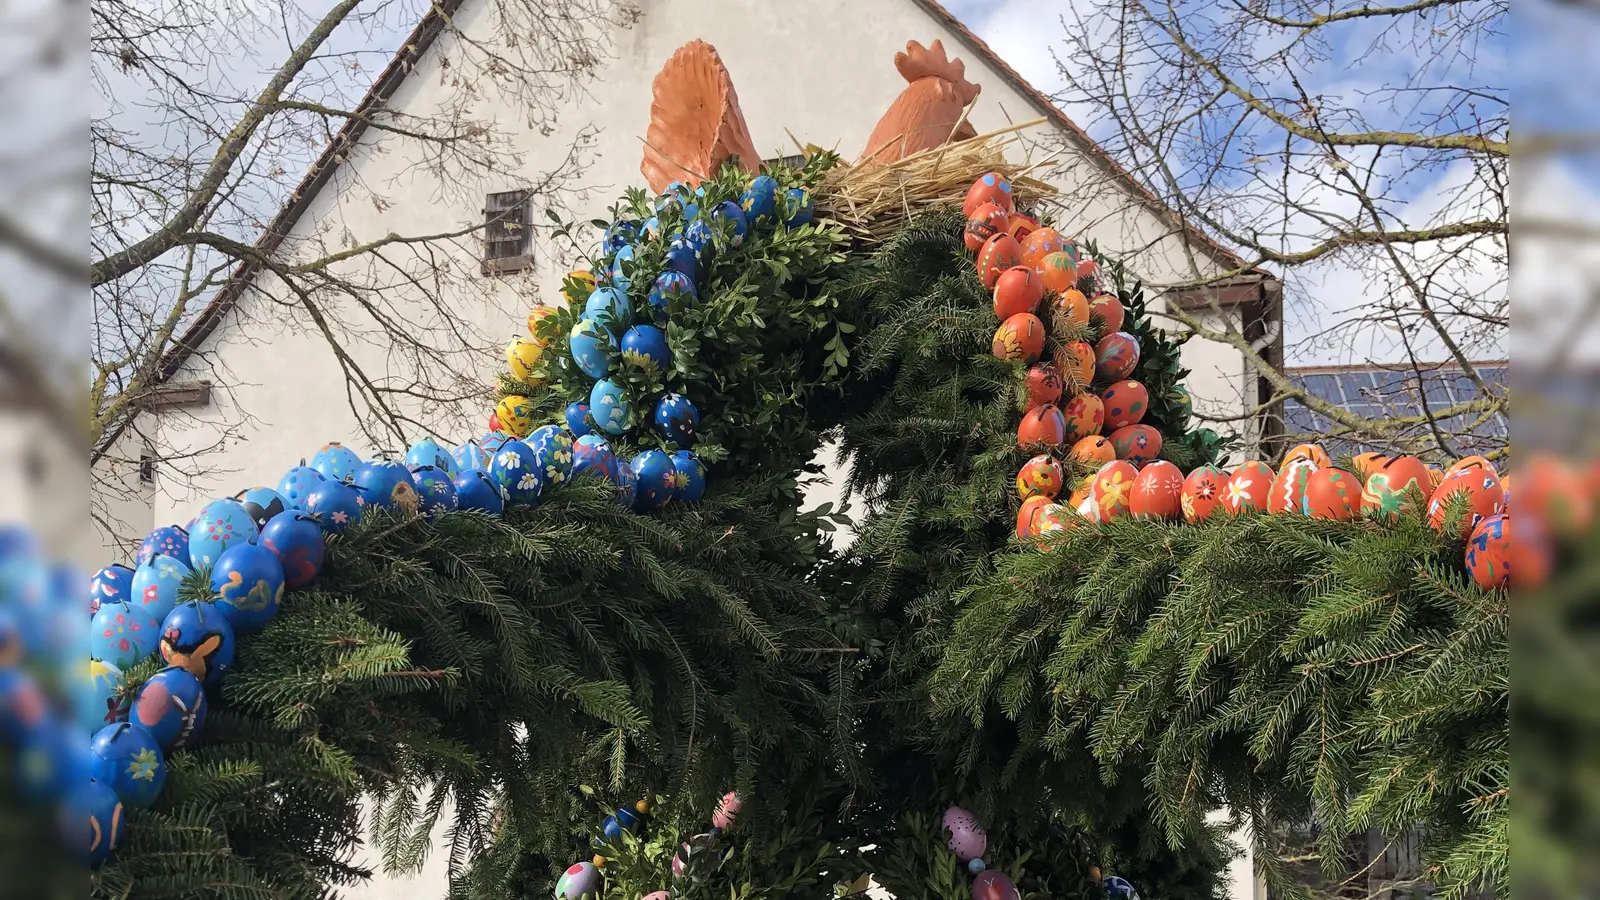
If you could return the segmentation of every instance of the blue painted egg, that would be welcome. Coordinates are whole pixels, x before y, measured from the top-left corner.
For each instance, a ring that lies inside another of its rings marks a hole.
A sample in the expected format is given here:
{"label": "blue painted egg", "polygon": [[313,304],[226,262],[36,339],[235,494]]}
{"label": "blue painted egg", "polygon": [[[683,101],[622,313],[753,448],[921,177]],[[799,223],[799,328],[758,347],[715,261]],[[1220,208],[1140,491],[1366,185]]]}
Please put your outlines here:
{"label": "blue painted egg", "polygon": [[651,215],[643,224],[643,230],[646,235],[651,238],[657,237],[661,227],[658,217]]}
{"label": "blue painted egg", "polygon": [[1125,879],[1118,876],[1112,875],[1105,878],[1102,884],[1106,897],[1110,900],[1140,900],[1140,896],[1132,884]]}
{"label": "blue painted egg", "polygon": [[479,438],[477,442],[487,458],[492,456],[503,444],[512,439],[511,435],[502,432],[492,431]]}
{"label": "blue painted egg", "polygon": [[619,504],[622,508],[631,510],[635,507],[637,500],[637,493],[638,479],[632,467],[624,460],[617,458],[610,474],[611,479],[618,489],[617,498]]}
{"label": "blue painted egg", "polygon": [[332,533],[341,533],[348,527],[360,521],[365,503],[362,489],[340,482],[326,481],[314,489],[306,500],[305,511],[313,517],[324,531]]}
{"label": "blue painted egg", "polygon": [[91,867],[98,866],[123,844],[126,817],[122,803],[113,788],[101,782],[91,779],[72,789],[67,800],[63,820],[64,836],[71,851],[82,856]]}
{"label": "blue painted egg", "polygon": [[612,339],[601,323],[589,318],[582,318],[575,323],[569,335],[569,351],[574,362],[584,374],[596,379],[604,377],[610,371]]}
{"label": "blue painted egg", "polygon": [[566,406],[564,417],[568,429],[576,437],[593,432],[593,426],[589,419],[589,406],[587,402],[581,401],[573,401]]}
{"label": "blue painted egg", "polygon": [[665,333],[654,325],[638,325],[629,329],[621,341],[621,357],[625,363],[652,373],[663,374],[670,370],[672,365],[672,355],[668,346]]}
{"label": "blue painted egg", "polygon": [[485,469],[488,464],[488,455],[474,439],[455,447],[451,451],[451,455],[458,473],[474,469]]}
{"label": "blue painted egg", "polygon": [[408,468],[427,466],[438,468],[449,474],[453,474],[454,458],[445,448],[432,438],[425,437],[413,444],[408,451],[404,461]]}
{"label": "blue painted egg", "polygon": [[789,227],[797,227],[810,223],[814,216],[813,204],[809,192],[801,188],[790,188],[785,194],[783,203],[782,216],[785,224]]}
{"label": "blue painted egg", "polygon": [[504,499],[499,486],[481,469],[469,469],[460,473],[453,481],[458,502],[458,508],[464,510],[478,510],[497,515],[503,511]]}
{"label": "blue painted egg", "polygon": [[150,532],[141,544],[136,558],[140,565],[156,554],[163,554],[182,561],[187,565],[189,558],[189,534],[184,529],[174,525],[158,527]]}
{"label": "blue painted egg", "polygon": [[[57,607],[66,610],[76,605],[76,601],[58,603],[54,593],[56,582],[52,568],[38,557],[13,557],[0,562],[0,601],[15,614],[16,632],[30,655],[47,656],[51,651],[52,613]],[[82,586],[79,575],[72,587],[76,589]],[[122,590],[123,597],[127,597],[127,590]]]}
{"label": "blue painted egg", "polygon": [[698,503],[702,497],[705,489],[705,469],[703,463],[691,450],[679,450],[673,454],[672,460],[675,473],[674,484],[676,497],[687,503]]}
{"label": "blue painted egg", "polygon": [[574,459],[570,477],[575,478],[587,472],[609,479],[616,466],[615,454],[610,445],[601,435],[591,434],[578,438],[574,448]]}
{"label": "blue painted egg", "polygon": [[713,235],[708,223],[702,219],[696,219],[689,224],[685,231],[685,242],[698,254],[703,253],[711,244]]}
{"label": "blue painted egg", "polygon": [[105,726],[123,720],[127,714],[127,705],[120,696],[126,680],[121,670],[111,663],[90,658],[74,664],[72,691],[77,722],[84,734],[93,734]]}
{"label": "blue painted egg", "polygon": [[291,468],[280,480],[276,489],[290,509],[302,509],[305,498],[316,485],[326,480],[319,472],[307,466],[302,465]]}
{"label": "blue painted egg", "polygon": [[633,832],[641,824],[642,819],[635,809],[627,807],[619,807],[616,811],[616,818],[622,828],[626,831]]}
{"label": "blue painted egg", "polygon": [[605,252],[614,253],[632,244],[638,235],[638,224],[630,220],[619,220],[614,222],[607,229],[604,235],[603,244]]}
{"label": "blue painted egg", "polygon": [[90,745],[92,774],[97,781],[111,786],[125,805],[137,808],[149,808],[158,797],[164,785],[166,774],[165,758],[155,737],[146,729],[138,725],[125,722],[106,726],[94,735]]}
{"label": "blue painted egg", "polygon": [[[295,512],[277,517],[262,531],[260,542],[275,558],[281,567],[284,583],[288,588],[297,589],[307,586],[319,575],[325,559],[326,548],[323,531],[314,515],[307,512]],[[237,627],[239,623],[236,619],[233,623]]]}
{"label": "blue painted egg", "polygon": [[637,509],[651,511],[661,508],[675,496],[675,469],[670,455],[660,450],[648,450],[641,453],[632,460],[631,467],[637,478]]}
{"label": "blue painted egg", "polygon": [[202,682],[183,668],[170,666],[152,675],[139,690],[129,712],[130,721],[148,730],[156,739],[160,746],[169,751],[184,747],[203,726],[208,708]]}
{"label": "blue painted egg", "polygon": [[82,743],[87,736],[77,734],[56,718],[42,721],[39,727],[24,736],[14,750],[7,773],[14,776],[17,791],[23,799],[37,803],[60,799],[78,781],[74,774],[86,779],[91,768],[85,753],[80,774],[72,771],[78,760],[73,752],[75,743]]}
{"label": "blue painted egg", "polygon": [[586,861],[573,864],[558,878],[555,889],[555,900],[598,900],[602,891],[603,879],[601,873],[591,862]]}
{"label": "blue painted egg", "polygon": [[675,238],[670,242],[665,257],[665,265],[667,269],[677,272],[691,279],[695,278],[697,267],[697,256],[695,247],[685,238]]}
{"label": "blue painted egg", "polygon": [[124,602],[104,602],[91,619],[89,649],[91,657],[103,660],[125,670],[139,663],[156,650],[160,635],[160,622],[146,615],[142,610]]}
{"label": "blue painted egg", "polygon": [[670,270],[662,273],[657,277],[648,296],[648,301],[654,319],[658,325],[663,325],[669,320],[670,304],[674,298],[678,298],[686,304],[691,303],[696,299],[696,290],[693,282],[689,276],[674,270]]}
{"label": "blue painted egg", "polygon": [[518,440],[509,442],[500,449],[492,463],[489,472],[491,480],[502,489],[502,495],[508,504],[534,505],[542,492],[543,484],[534,450],[525,442]]}
{"label": "blue painted egg", "polygon": [[757,175],[741,196],[740,204],[750,225],[766,225],[772,222],[775,209],[778,184],[773,177],[765,175]]}
{"label": "blue painted egg", "polygon": [[101,603],[126,601],[130,598],[135,570],[124,564],[117,563],[99,570],[90,579],[90,592],[91,608],[96,610]]}
{"label": "blue painted egg", "polygon": [[219,684],[234,660],[235,635],[226,615],[210,602],[189,601],[175,608],[161,625],[160,653],[167,665],[182,668],[209,685]]}
{"label": "blue painted egg", "polygon": [[27,672],[15,667],[0,667],[0,733],[13,743],[35,730],[48,718],[50,711],[49,702],[39,685]]}
{"label": "blue painted egg", "polygon": [[713,214],[714,220],[731,222],[729,237],[732,246],[739,246],[749,231],[749,225],[741,205],[732,201],[725,201],[716,208]]}
{"label": "blue painted egg", "polygon": [[590,396],[590,416],[602,431],[612,435],[622,435],[627,429],[631,413],[631,405],[627,399],[621,385],[610,379],[602,379],[593,386]]}
{"label": "blue painted egg", "polygon": [[635,252],[633,246],[624,246],[616,251],[611,268],[611,283],[619,290],[626,292],[631,286],[631,273]]}
{"label": "blue painted egg", "polygon": [[670,393],[663,396],[656,404],[653,415],[653,423],[658,434],[678,448],[687,449],[693,446],[697,438],[697,431],[700,419],[697,408],[682,394]]}
{"label": "blue painted egg", "polygon": [[528,443],[534,454],[536,463],[542,473],[544,482],[549,485],[561,484],[571,475],[575,437],[567,430],[555,425],[547,425],[538,429],[530,436]]}
{"label": "blue painted egg", "polygon": [[362,490],[361,496],[366,505],[416,511],[418,499],[410,472],[402,463],[390,461],[372,461],[359,467],[353,479],[354,485]]}
{"label": "blue painted egg", "polygon": [[435,516],[457,509],[458,502],[451,477],[444,468],[433,466],[420,466],[413,469],[413,479],[419,498],[419,511],[426,516]]}
{"label": "blue painted egg", "polygon": [[289,508],[287,501],[276,491],[270,488],[258,486],[242,491],[235,497],[250,515],[258,529],[266,524],[270,519]]}
{"label": "blue painted egg", "polygon": [[341,481],[352,475],[362,461],[356,453],[337,442],[329,442],[314,454],[310,462],[310,467],[314,469],[326,479],[336,481]]}
{"label": "blue painted egg", "polygon": [[[185,579],[191,572],[187,565],[169,556],[158,554],[139,567],[132,580],[130,605],[142,610],[143,614],[155,622],[162,622],[178,602],[179,591]],[[239,544],[229,550],[251,546],[247,544]]]}
{"label": "blue painted egg", "polygon": [[601,287],[591,293],[584,307],[584,318],[593,321],[613,333],[621,333],[631,323],[632,315],[631,303],[625,291],[615,287]]}
{"label": "blue painted egg", "polygon": [[605,841],[614,841],[620,839],[624,829],[615,816],[608,815],[603,819],[601,832]]}

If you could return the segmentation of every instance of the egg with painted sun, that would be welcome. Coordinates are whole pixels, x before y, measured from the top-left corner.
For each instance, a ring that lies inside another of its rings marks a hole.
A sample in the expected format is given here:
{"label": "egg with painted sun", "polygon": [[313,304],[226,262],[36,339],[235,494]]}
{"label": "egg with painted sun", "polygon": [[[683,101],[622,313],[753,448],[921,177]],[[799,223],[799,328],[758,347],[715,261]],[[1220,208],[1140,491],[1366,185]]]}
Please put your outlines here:
{"label": "egg with painted sun", "polygon": [[1193,470],[1184,480],[1180,498],[1180,505],[1184,520],[1192,525],[1208,518],[1222,505],[1228,476],[1213,465],[1203,465]]}

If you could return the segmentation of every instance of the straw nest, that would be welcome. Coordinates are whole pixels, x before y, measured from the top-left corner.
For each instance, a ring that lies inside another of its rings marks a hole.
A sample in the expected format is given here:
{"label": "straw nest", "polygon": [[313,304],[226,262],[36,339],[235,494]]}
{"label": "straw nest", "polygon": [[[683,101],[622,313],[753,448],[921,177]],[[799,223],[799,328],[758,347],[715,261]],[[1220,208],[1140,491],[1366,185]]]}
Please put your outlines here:
{"label": "straw nest", "polygon": [[1017,163],[1007,160],[1006,150],[1021,140],[1018,132],[1045,122],[1039,119],[925,150],[889,164],[838,164],[826,173],[814,197],[818,213],[842,225],[859,245],[879,244],[898,232],[911,218],[933,207],[961,204],[974,180],[986,172],[998,172],[1012,183],[1018,205],[1025,206],[1057,193],[1054,187],[1029,175],[1049,164],[1051,160]]}

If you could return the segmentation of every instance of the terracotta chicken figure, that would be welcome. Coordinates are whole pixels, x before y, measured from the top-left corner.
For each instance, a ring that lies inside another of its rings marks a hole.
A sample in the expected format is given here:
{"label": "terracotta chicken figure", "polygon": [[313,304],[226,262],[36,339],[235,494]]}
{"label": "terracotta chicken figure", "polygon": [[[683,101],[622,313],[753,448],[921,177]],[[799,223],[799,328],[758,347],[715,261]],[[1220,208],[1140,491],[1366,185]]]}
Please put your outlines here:
{"label": "terracotta chicken figure", "polygon": [[868,140],[861,162],[886,164],[951,141],[974,137],[977,133],[966,121],[952,134],[964,110],[979,95],[980,87],[966,80],[962,60],[948,58],[941,42],[936,39],[929,48],[915,41],[908,42],[906,52],[896,54],[895,65],[908,84],[879,121]]}
{"label": "terracotta chicken figure", "polygon": [[678,49],[654,78],[651,114],[641,171],[653,192],[661,193],[675,180],[694,186],[714,173],[731,156],[737,156],[743,168],[754,171],[762,161],[754,146],[729,75],[714,47],[698,39]]}

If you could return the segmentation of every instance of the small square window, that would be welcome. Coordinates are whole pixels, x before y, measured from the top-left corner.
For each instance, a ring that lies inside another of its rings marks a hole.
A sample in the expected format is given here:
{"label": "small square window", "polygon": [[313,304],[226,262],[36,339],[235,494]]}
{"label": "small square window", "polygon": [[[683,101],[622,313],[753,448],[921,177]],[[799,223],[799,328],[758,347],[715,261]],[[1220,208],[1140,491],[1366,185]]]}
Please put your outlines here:
{"label": "small square window", "polygon": [[505,274],[526,269],[532,265],[530,192],[525,189],[487,194],[485,210],[484,252],[482,270],[485,275]]}
{"label": "small square window", "polygon": [[152,455],[147,453],[140,456],[138,472],[140,484],[152,485],[155,483],[156,463],[156,458]]}

